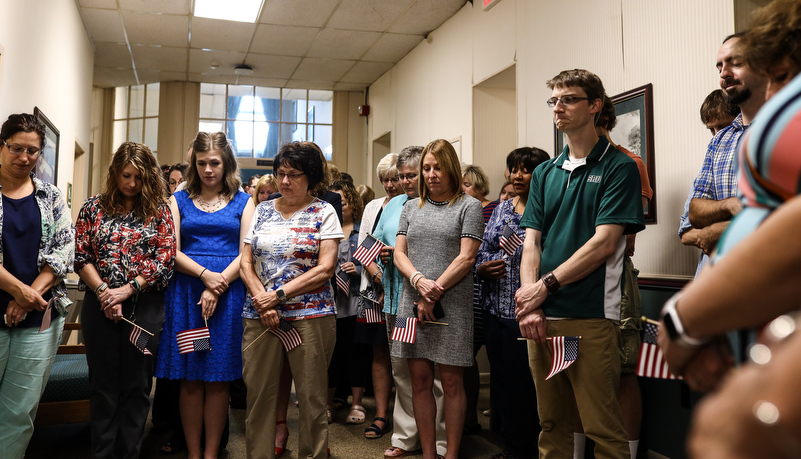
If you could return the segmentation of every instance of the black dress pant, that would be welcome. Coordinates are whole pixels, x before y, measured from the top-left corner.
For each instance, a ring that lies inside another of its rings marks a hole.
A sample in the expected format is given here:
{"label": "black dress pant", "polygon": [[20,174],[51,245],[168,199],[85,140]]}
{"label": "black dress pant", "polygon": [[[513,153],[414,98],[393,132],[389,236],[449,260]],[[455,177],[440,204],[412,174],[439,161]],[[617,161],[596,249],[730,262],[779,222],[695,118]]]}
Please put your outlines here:
{"label": "black dress pant", "polygon": [[131,298],[122,304],[123,317],[129,319],[133,318],[135,323],[154,334],[146,346],[153,355],[144,355],[128,338],[133,325],[123,321],[116,323],[106,318],[94,292],[86,291],[81,314],[91,388],[90,404],[91,420],[91,450],[93,459],[134,459],[139,457],[150,405],[149,395],[151,388],[159,336],[164,320],[164,292],[144,292],[139,295],[135,308]]}

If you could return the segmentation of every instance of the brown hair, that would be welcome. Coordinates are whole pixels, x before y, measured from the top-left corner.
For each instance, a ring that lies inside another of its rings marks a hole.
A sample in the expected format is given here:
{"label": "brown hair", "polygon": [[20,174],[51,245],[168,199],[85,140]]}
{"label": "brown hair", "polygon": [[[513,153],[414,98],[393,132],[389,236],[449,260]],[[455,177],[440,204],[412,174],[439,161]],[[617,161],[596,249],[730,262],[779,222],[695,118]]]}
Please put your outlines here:
{"label": "brown hair", "polygon": [[716,89],[709,94],[702,103],[700,110],[700,114],[701,120],[704,125],[716,120],[721,120],[730,117],[736,117],[740,112],[739,106],[729,102],[728,98],[722,89]]}
{"label": "brown hair", "polygon": [[442,139],[438,139],[431,142],[425,147],[419,160],[418,173],[420,177],[418,183],[418,187],[420,199],[419,207],[423,207],[427,198],[429,197],[429,191],[427,186],[423,177],[423,163],[426,155],[430,154],[434,156],[439,164],[441,170],[449,177],[455,193],[449,200],[449,205],[453,204],[456,200],[464,194],[462,189],[461,182],[462,177],[460,163],[459,159],[453,147],[447,140]]}
{"label": "brown hair", "polygon": [[742,37],[738,45],[741,49],[746,64],[756,71],[766,71],[771,66],[787,58],[791,61],[797,74],[801,68],[801,4],[796,0],[775,0],[754,13],[748,30]]}
{"label": "brown hair", "polygon": [[210,133],[199,131],[192,145],[193,152],[191,161],[185,178],[186,184],[185,189],[191,198],[198,196],[201,191],[202,182],[197,169],[197,153],[203,153],[212,151],[216,151],[220,152],[224,170],[224,176],[221,193],[230,200],[234,197],[241,187],[241,180],[239,176],[239,169],[234,150],[230,142],[223,132]]}
{"label": "brown hair", "polygon": [[574,69],[572,70],[565,70],[561,72],[556,76],[546,82],[549,89],[571,87],[578,87],[582,89],[590,100],[588,101],[591,105],[595,99],[600,99],[603,101],[605,94],[605,90],[602,82],[598,76],[593,73],[583,69]]}
{"label": "brown hair", "polygon": [[128,164],[133,165],[141,175],[142,183],[142,190],[133,207],[133,212],[136,217],[145,222],[158,215],[160,205],[167,203],[163,191],[165,186],[159,166],[149,147],[141,143],[125,142],[115,152],[108,170],[105,186],[99,199],[99,204],[105,213],[110,215],[122,213],[124,208],[123,202],[124,198],[119,189],[118,176]]}
{"label": "brown hair", "polygon": [[354,221],[361,221],[364,209],[364,204],[358,192],[352,183],[345,181],[334,181],[330,187],[330,191],[341,191],[351,207],[351,213],[352,211]]}

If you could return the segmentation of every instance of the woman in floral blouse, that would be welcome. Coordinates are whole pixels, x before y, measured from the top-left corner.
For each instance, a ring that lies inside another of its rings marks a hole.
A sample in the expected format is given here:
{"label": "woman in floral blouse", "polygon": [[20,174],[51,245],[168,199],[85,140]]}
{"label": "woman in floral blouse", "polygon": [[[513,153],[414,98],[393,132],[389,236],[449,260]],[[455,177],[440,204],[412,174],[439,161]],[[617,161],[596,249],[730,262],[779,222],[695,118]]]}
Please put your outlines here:
{"label": "woman in floral blouse", "polygon": [[[524,147],[513,150],[507,157],[507,165],[517,197],[501,202],[495,209],[487,224],[476,260],[476,268],[480,302],[484,309],[483,319],[487,353],[491,368],[490,388],[494,403],[492,415],[502,419],[501,435],[505,444],[505,451],[493,457],[508,457],[529,458],[537,452],[537,435],[531,435],[539,430],[534,384],[529,371],[527,344],[517,339],[521,336],[515,316],[514,296],[520,285],[520,268],[525,230],[518,226],[527,202],[532,174],[537,165],[549,158],[548,154],[537,148]],[[512,234],[517,235],[521,242],[515,245]],[[501,239],[507,226],[507,235]]]}
{"label": "woman in floral blouse", "polygon": [[0,131],[0,190],[2,194],[0,201],[0,309],[4,319],[0,324],[0,439],[3,450],[0,456],[14,459],[23,457],[32,433],[36,408],[45,386],[61,337],[66,309],[70,305],[63,277],[72,270],[74,247],[74,233],[66,203],[58,188],[35,177],[32,171],[37,164],[45,144],[45,127],[31,114],[10,115]]}
{"label": "woman in floral blouse", "polygon": [[[326,407],[327,371],[336,341],[334,295],[329,281],[334,274],[339,240],[345,237],[333,206],[311,195],[310,191],[324,179],[324,163],[317,146],[309,142],[292,142],[282,146],[273,163],[282,197],[274,200],[262,202],[256,209],[244,246],[240,266],[241,276],[249,292],[243,312],[243,377],[247,387],[246,442],[248,457],[274,457],[277,403],[281,370],[286,357],[295,379],[300,411],[300,437],[297,457],[323,459],[327,456],[328,426]],[[289,351],[283,349],[281,339],[267,331],[279,329],[279,321],[283,330],[290,324],[303,340]]]}
{"label": "woman in floral blouse", "polygon": [[76,223],[75,270],[81,278],[80,286],[86,289],[82,311],[82,319],[91,388],[91,449],[93,458],[138,458],[144,431],[150,405],[149,398],[153,376],[154,358],[164,318],[164,291],[171,277],[176,250],[173,220],[165,200],[163,179],[154,156],[146,145],[126,141],[119,147],[111,162],[102,194],[89,198],[82,207]]}

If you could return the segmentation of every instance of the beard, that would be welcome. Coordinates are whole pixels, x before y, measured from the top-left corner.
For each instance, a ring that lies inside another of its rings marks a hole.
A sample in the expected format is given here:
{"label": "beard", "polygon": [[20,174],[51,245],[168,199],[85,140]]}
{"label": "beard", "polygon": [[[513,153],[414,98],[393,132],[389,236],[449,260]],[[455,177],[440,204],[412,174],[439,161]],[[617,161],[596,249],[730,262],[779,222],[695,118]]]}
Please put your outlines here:
{"label": "beard", "polygon": [[[728,99],[728,102],[735,105],[738,105],[746,101],[751,97],[752,93],[751,89],[741,86],[740,88],[724,89]],[[725,84],[736,83],[742,85],[742,82],[739,80],[727,80]]]}

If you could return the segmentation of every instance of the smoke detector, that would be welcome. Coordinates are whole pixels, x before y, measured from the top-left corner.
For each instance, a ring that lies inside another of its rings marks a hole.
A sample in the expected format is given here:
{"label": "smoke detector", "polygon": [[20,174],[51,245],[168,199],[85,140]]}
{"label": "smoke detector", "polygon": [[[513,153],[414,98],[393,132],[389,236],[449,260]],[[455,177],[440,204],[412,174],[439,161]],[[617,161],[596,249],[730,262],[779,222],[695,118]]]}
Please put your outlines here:
{"label": "smoke detector", "polygon": [[241,65],[237,65],[234,69],[234,74],[238,75],[243,76],[251,75],[253,72],[253,68],[249,66],[244,64],[239,64]]}

